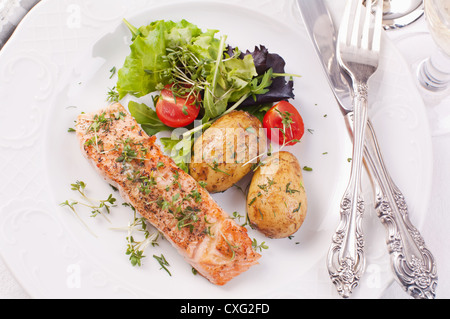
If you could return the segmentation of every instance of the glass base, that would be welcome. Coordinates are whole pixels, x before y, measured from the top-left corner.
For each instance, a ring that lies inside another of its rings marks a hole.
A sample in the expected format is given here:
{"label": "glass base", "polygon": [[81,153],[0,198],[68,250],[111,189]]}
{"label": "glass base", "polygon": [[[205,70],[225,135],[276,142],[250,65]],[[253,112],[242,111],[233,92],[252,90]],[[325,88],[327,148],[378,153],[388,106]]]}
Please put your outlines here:
{"label": "glass base", "polygon": [[433,59],[429,58],[420,63],[418,67],[417,74],[418,79],[422,87],[432,92],[438,92],[447,90],[450,86],[450,73],[443,72],[434,66]]}
{"label": "glass base", "polygon": [[437,136],[450,134],[450,88],[432,91],[424,88],[419,79],[420,67],[423,62],[435,53],[438,49],[428,32],[415,32],[403,37],[397,38],[395,42],[398,48],[404,57],[410,68],[411,74],[422,97],[428,113],[431,132],[433,136]]}

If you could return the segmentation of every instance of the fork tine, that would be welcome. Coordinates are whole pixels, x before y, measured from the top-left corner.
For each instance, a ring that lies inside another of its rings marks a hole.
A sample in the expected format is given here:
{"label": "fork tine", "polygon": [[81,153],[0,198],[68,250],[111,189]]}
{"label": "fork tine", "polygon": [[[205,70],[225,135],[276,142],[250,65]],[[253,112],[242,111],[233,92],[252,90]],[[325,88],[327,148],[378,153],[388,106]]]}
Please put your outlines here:
{"label": "fork tine", "polygon": [[383,14],[383,2],[385,1],[379,0],[378,0],[375,9],[375,17],[374,32],[372,44],[372,50],[375,51],[379,52],[381,47],[381,34],[382,30]]}
{"label": "fork tine", "polygon": [[370,34],[372,23],[372,0],[366,0],[365,3],[365,14],[363,31],[361,42],[361,47],[364,49],[369,49],[369,45],[371,41],[370,37],[371,33]]}
{"label": "fork tine", "polygon": [[352,8],[353,1],[351,0],[347,0],[347,1],[341,24],[339,31],[338,40],[338,44],[341,43],[347,43],[348,36],[349,30],[350,16]]}
{"label": "fork tine", "polygon": [[362,6],[362,0],[357,0],[356,3],[356,8],[354,12],[353,13],[353,20],[353,27],[350,45],[355,46],[359,46],[359,41],[361,40],[360,29],[361,12]]}

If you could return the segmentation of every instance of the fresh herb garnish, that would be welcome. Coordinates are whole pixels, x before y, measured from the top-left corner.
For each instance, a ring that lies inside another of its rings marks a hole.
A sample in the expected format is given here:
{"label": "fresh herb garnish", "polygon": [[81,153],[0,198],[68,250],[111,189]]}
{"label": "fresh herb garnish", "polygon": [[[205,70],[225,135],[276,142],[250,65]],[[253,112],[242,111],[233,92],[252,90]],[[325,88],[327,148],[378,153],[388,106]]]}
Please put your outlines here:
{"label": "fresh herb garnish", "polygon": [[[129,256],[130,263],[133,267],[138,266],[142,266],[142,259],[146,257],[144,254],[145,251],[148,246],[157,246],[160,233],[156,230],[152,233],[150,233],[148,225],[146,219],[142,217],[138,217],[135,208],[131,205],[127,203],[124,203],[121,205],[130,207],[133,211],[134,215],[133,221],[129,223],[127,227],[121,228],[114,228],[114,230],[123,230],[127,231],[127,248],[125,254]],[[138,239],[138,237],[143,237],[142,239]]]}
{"label": "fresh herb garnish", "polygon": [[115,86],[112,88],[108,89],[107,96],[106,100],[109,102],[118,102],[119,100],[119,93],[117,91]]}
{"label": "fresh herb garnish", "polygon": [[228,172],[222,171],[224,170],[219,169],[219,165],[216,160],[215,162],[214,160],[213,165],[207,164],[207,166],[208,166],[214,171],[225,174],[226,175],[231,176]]}
{"label": "fresh herb garnish", "polygon": [[132,161],[133,160],[145,161],[146,159],[145,157],[148,151],[147,148],[143,147],[143,143],[136,143],[132,140],[129,138],[124,139],[126,140],[119,141],[119,142],[116,146],[116,148],[120,147],[121,144],[121,151],[120,155],[117,159],[116,157],[116,162],[124,163],[128,163]]}
{"label": "fresh herb garnish", "polygon": [[228,246],[232,254],[231,258],[229,259],[233,260],[235,259],[236,251],[234,251],[240,247],[238,245],[234,245],[226,238],[224,234],[220,232],[221,235],[224,240]]}
{"label": "fresh herb garnish", "polygon": [[170,265],[167,261],[163,254],[160,255],[162,256],[159,256],[153,255],[153,259],[154,257],[158,262],[161,267],[160,270],[164,269],[169,275],[169,276],[173,276],[172,275],[168,269],[166,268],[170,266]]}
{"label": "fresh herb garnish", "polygon": [[110,70],[111,76],[110,74],[110,79],[112,79],[116,73],[116,67],[115,66],[111,68]]}
{"label": "fresh herb garnish", "polygon": [[178,230],[180,230],[185,227],[189,228],[190,232],[192,233],[194,229],[194,224],[196,224],[199,220],[199,218],[197,214],[199,211],[199,209],[191,208],[193,207],[189,206],[187,208],[181,211],[176,215],[176,219],[178,220],[177,226]]}
{"label": "fresh herb garnish", "polygon": [[106,215],[111,213],[111,208],[116,206],[116,197],[115,199],[111,193],[105,200],[100,200],[91,198],[86,195],[86,183],[82,181],[77,181],[71,185],[71,190],[76,191],[80,195],[81,199],[77,200],[67,200],[61,203],[60,206],[68,207],[82,223],[88,230],[92,234],[96,237],[96,236],[89,228],[78,213],[76,206],[82,206],[89,209],[91,212],[91,217],[96,217],[101,214],[108,222],[110,222]]}
{"label": "fresh herb garnish", "polygon": [[234,213],[233,211],[232,218],[233,220],[237,220],[236,219],[240,221],[240,219],[246,217],[239,214],[241,213],[235,211]]}
{"label": "fresh herb garnish", "polygon": [[276,184],[276,183],[273,178],[271,180],[268,176],[267,179],[267,184],[257,185],[259,188],[267,193],[268,192],[270,187],[275,184]]}
{"label": "fresh herb garnish", "polygon": [[293,194],[301,191],[294,189],[292,189],[290,188],[291,182],[290,182],[286,184],[286,193]]}
{"label": "fresh herb garnish", "polygon": [[68,206],[72,208],[78,204],[82,205],[91,209],[91,217],[96,217],[99,215],[103,216],[108,220],[104,213],[110,214],[110,209],[115,206],[116,198],[115,199],[111,193],[106,200],[99,200],[91,198],[87,196],[85,190],[87,185],[82,181],[78,181],[71,185],[71,190],[76,191],[79,193],[84,201],[72,201],[70,206],[68,200],[61,204],[63,206]]}
{"label": "fresh herb garnish", "polygon": [[252,246],[255,251],[262,251],[263,249],[266,250],[269,248],[266,244],[267,243],[263,242],[260,244],[259,245],[257,241],[255,237],[252,241]]}

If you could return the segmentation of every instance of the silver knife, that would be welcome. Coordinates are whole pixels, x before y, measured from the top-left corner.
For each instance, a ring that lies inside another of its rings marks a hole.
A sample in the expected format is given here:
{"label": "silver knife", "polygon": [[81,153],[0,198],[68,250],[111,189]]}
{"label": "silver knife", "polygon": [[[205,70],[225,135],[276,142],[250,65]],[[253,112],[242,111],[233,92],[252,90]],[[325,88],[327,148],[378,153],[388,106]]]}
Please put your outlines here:
{"label": "silver knife", "polygon": [[[435,258],[426,246],[423,238],[417,228],[413,226],[409,218],[407,204],[403,194],[393,181],[385,166],[372,123],[369,118],[365,144],[364,157],[374,188],[375,208],[380,219],[387,231],[387,237],[386,241],[391,261],[391,266],[396,280],[407,293],[416,299],[434,299],[436,295],[436,290],[438,279]],[[337,32],[330,14],[323,0],[296,0],[309,35],[313,43],[335,97],[342,112],[351,136],[353,131],[352,110],[352,90],[345,72],[342,71],[336,58],[336,44]],[[343,276],[343,280],[352,281],[351,276]]]}

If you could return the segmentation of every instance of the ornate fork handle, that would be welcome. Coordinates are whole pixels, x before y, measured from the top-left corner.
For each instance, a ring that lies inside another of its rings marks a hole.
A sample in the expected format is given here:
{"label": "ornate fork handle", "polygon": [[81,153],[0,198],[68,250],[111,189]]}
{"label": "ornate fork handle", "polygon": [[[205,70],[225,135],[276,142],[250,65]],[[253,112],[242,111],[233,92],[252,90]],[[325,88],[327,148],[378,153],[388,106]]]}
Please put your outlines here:
{"label": "ornate fork handle", "polygon": [[348,298],[352,292],[358,285],[365,268],[364,239],[362,227],[362,221],[364,210],[364,201],[361,189],[361,180],[363,156],[367,118],[368,98],[368,88],[365,82],[361,82],[355,86],[354,94],[354,114],[355,118],[354,125],[354,143],[351,174],[349,183],[340,205],[340,222],[336,231],[333,237],[331,246],[328,255],[327,264],[330,277],[342,297]]}
{"label": "ornate fork handle", "polygon": [[409,218],[408,213],[408,208],[404,197],[402,193],[394,183],[385,166],[372,124],[368,120],[368,128],[366,136],[365,159],[368,165],[374,184],[377,214],[387,231],[387,242],[388,248],[391,258],[391,264],[396,280],[403,288],[408,293],[415,298],[426,299],[434,299],[437,283],[437,272],[435,259],[425,245],[424,240],[418,230],[414,227]]}

